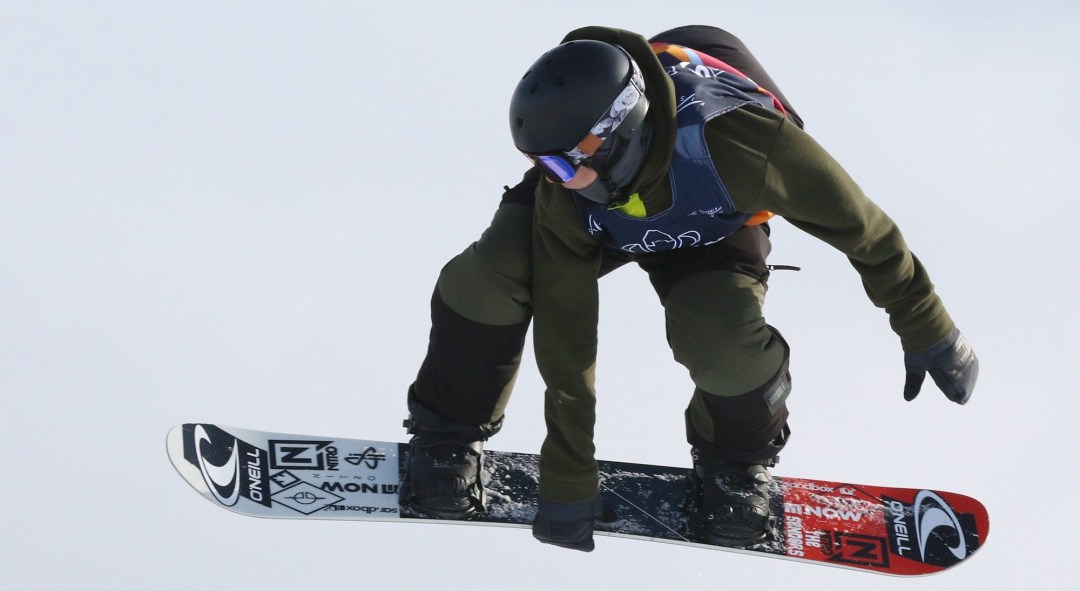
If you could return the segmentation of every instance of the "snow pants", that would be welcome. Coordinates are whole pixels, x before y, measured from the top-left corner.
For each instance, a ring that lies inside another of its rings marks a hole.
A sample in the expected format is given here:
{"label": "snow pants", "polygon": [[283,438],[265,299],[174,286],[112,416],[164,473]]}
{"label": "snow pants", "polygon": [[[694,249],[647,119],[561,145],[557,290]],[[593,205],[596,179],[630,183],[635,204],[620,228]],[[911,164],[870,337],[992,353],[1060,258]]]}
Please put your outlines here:
{"label": "snow pants", "polygon": [[[769,251],[768,224],[740,229],[720,243],[711,246],[633,257],[614,249],[605,249],[602,276],[632,261],[646,271],[665,311],[668,343],[676,360],[687,368],[696,387],[686,410],[687,439],[695,448],[731,459],[753,461],[773,458],[786,437],[789,348],[777,331],[766,324],[762,314],[768,272],[765,261]],[[531,316],[531,250],[534,192],[541,175],[531,169],[515,187],[507,187],[492,222],[480,238],[442,268],[431,302],[432,325],[427,353],[409,393],[410,430],[450,432],[469,439],[486,439],[500,429],[519,366]],[[652,40],[689,46],[735,66],[783,101],[791,117],[795,113],[770,78],[737,38],[717,28],[691,25],[663,33]]]}

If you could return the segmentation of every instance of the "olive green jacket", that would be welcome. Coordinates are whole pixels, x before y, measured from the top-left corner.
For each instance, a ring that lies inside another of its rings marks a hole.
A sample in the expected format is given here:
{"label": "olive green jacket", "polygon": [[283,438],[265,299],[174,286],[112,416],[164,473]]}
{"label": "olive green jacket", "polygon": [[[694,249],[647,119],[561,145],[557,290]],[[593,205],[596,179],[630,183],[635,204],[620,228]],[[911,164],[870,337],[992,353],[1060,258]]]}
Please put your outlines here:
{"label": "olive green jacket", "polygon": [[[807,134],[779,114],[751,104],[715,118],[706,124],[706,137],[713,161],[739,212],[770,211],[843,252],[860,275],[868,295],[875,305],[885,309],[905,351],[921,350],[945,338],[954,326],[921,263],[912,255],[895,223],[873,203],[835,160]],[[553,501],[576,502],[593,498],[599,490],[593,435],[595,416],[594,370],[597,351],[598,296],[597,277],[601,260],[601,245],[588,234],[573,202],[574,196],[560,185],[542,182],[537,189],[533,236],[533,293],[535,356],[547,389],[545,411],[548,433],[542,449],[540,493]],[[667,174],[675,139],[675,89],[644,37],[617,29],[591,27],[571,32],[566,39],[595,39],[618,44],[629,52],[642,69],[650,102],[649,119],[653,127],[653,140],[641,171],[632,183],[629,194],[638,194],[650,216],[670,207],[671,193]]]}

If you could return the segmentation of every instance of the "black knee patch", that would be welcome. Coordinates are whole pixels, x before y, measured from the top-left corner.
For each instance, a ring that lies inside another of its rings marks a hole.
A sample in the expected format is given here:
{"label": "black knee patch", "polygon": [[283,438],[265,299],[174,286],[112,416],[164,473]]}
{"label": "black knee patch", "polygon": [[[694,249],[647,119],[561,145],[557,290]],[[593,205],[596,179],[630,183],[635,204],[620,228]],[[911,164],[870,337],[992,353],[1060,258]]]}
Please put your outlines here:
{"label": "black knee patch", "polygon": [[485,439],[497,430],[502,418],[493,421],[492,416],[501,398],[518,371],[529,322],[505,326],[491,326],[472,321],[456,313],[444,302],[436,289],[431,301],[432,325],[428,350],[409,395],[409,406],[413,424],[420,430],[476,434],[475,439]]}
{"label": "black knee patch", "polygon": [[[785,353],[784,360],[775,376],[762,386],[739,396],[727,397],[716,396],[698,388],[693,395],[703,403],[713,426],[712,433],[698,433],[691,420],[691,408],[686,411],[687,440],[694,448],[713,456],[731,461],[747,461],[764,460],[775,456],[784,445],[790,432],[787,426],[788,412],[786,401],[791,389],[791,380],[788,368],[788,347],[784,341]],[[774,329],[776,337],[782,339]]]}

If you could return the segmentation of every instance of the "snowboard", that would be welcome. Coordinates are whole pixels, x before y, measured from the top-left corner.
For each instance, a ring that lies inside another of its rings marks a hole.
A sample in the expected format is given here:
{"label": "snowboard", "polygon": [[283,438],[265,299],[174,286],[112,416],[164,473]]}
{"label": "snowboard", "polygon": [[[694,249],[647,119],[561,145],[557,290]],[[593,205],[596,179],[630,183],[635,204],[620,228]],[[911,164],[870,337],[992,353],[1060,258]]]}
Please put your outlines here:
{"label": "snowboard", "polygon": [[[980,502],[968,496],[936,490],[888,487],[773,476],[771,508],[777,521],[770,540],[748,548],[730,548],[709,543],[695,533],[699,510],[690,469],[600,460],[601,492],[618,517],[614,522],[596,524],[596,534],[743,553],[899,576],[925,575],[939,572],[970,558],[986,541],[989,525],[987,510]],[[485,451],[483,477],[488,494],[487,512],[467,521],[431,519],[398,504],[409,447],[403,443],[285,434],[191,422],[171,429],[167,437],[167,454],[180,476],[212,503],[244,515],[272,518],[386,521],[530,527],[536,511],[539,457],[535,454]]]}

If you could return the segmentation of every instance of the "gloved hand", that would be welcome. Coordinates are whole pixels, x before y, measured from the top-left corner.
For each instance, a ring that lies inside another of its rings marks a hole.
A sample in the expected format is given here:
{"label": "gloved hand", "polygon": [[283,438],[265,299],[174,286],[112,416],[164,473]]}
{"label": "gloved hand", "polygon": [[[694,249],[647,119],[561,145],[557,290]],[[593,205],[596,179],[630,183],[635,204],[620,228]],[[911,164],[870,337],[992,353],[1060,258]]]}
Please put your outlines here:
{"label": "gloved hand", "polygon": [[594,549],[593,530],[594,520],[598,519],[604,522],[611,522],[617,519],[615,512],[606,506],[601,496],[597,495],[593,500],[577,503],[562,503],[540,498],[538,511],[533,524],[533,536],[541,542],[579,551],[590,552]]}
{"label": "gloved hand", "polygon": [[942,341],[923,351],[905,353],[904,357],[907,374],[903,397],[908,401],[914,400],[919,393],[927,371],[948,399],[962,405],[968,401],[973,391],[978,376],[979,362],[975,354],[957,328]]}

